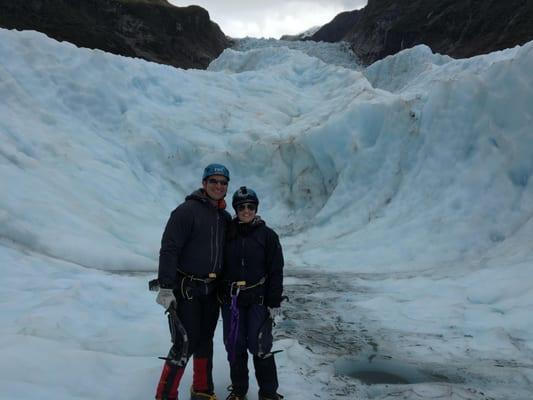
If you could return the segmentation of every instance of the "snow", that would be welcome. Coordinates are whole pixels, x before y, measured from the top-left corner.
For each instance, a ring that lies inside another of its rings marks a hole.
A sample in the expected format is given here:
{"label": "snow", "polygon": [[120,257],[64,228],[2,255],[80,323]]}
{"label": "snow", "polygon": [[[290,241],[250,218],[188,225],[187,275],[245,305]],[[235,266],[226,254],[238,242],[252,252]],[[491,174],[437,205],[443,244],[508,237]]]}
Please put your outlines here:
{"label": "snow", "polygon": [[[169,340],[162,310],[146,287],[156,271],[160,237],[170,211],[200,184],[201,169],[209,162],[224,162],[231,171],[230,193],[242,184],[255,188],[261,199],[261,214],[280,234],[287,262],[286,290],[290,297],[276,330],[281,394],[291,399],[386,398],[528,399],[533,389],[533,267],[533,130],[533,43],[461,61],[434,54],[425,45],[409,49],[363,69],[339,45],[247,39],[225,52],[205,71],[186,71],[57,42],[39,33],[0,30],[0,261],[3,282],[0,292],[0,398],[87,399],[139,399],[152,397]],[[411,384],[364,384],[349,376],[362,361],[376,359],[384,374],[403,369],[433,379]],[[219,398],[225,397],[230,378],[219,329],[215,339],[215,384]],[[189,369],[180,388],[186,394],[191,381]],[[257,388],[252,378],[251,398]]]}

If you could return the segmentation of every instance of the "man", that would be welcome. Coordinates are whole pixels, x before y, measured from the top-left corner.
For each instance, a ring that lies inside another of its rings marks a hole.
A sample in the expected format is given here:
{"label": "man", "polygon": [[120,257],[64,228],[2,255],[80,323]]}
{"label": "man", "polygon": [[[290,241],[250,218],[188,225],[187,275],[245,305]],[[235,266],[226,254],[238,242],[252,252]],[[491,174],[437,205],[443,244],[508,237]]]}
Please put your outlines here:
{"label": "man", "polygon": [[212,377],[213,337],[219,313],[219,305],[216,298],[215,281],[222,267],[226,229],[231,217],[225,209],[226,205],[224,200],[227,190],[230,177],[228,169],[220,164],[209,164],[204,171],[202,181],[202,188],[187,196],[186,200],[172,212],[163,234],[160,253],[158,277],[160,288],[156,301],[168,311],[173,344],[166,359],[156,393],[156,400],[174,400],[178,398],[178,387],[188,360],[193,355],[193,384],[191,388],[191,400],[216,400]]}

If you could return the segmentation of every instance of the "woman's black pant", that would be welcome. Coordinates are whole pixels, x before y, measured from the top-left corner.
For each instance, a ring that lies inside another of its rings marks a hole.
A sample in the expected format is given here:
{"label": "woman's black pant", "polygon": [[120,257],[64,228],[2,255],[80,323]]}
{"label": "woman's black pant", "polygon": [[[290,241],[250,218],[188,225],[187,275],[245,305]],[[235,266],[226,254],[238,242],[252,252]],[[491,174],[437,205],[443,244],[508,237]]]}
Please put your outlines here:
{"label": "woman's black pant", "polygon": [[276,394],[278,386],[277,372],[274,357],[270,352],[272,347],[272,321],[266,306],[258,304],[252,304],[245,306],[239,306],[239,327],[234,351],[235,359],[231,360],[230,355],[232,343],[228,342],[231,323],[231,312],[229,304],[223,304],[222,309],[224,341],[228,355],[233,391],[242,397],[247,393],[249,385],[248,356],[248,350],[253,356],[253,362],[260,393],[266,396],[272,396]]}

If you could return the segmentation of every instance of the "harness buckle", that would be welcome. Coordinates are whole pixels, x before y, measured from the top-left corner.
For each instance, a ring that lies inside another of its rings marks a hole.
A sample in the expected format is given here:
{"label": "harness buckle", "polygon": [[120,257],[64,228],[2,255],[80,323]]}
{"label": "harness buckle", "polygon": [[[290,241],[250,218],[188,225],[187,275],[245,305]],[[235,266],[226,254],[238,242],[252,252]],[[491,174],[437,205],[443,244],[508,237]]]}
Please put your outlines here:
{"label": "harness buckle", "polygon": [[232,282],[230,288],[230,296],[233,297],[237,297],[239,294],[242,288],[244,288],[246,285],[246,281],[238,281],[236,282]]}

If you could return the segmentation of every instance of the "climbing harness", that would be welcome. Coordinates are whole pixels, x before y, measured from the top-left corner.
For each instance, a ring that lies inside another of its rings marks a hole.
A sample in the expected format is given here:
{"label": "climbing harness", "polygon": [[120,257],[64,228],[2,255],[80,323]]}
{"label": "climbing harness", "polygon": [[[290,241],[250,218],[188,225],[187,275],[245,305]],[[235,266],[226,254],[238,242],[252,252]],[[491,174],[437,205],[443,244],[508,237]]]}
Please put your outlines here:
{"label": "climbing harness", "polygon": [[[231,300],[230,305],[230,326],[228,338],[229,348],[228,353],[230,362],[234,362],[236,357],[236,346],[239,330],[239,310],[237,302],[240,292],[250,290],[262,285],[266,282],[266,277],[262,277],[257,283],[248,286],[246,281],[235,281],[230,284],[230,296]],[[260,304],[263,304],[263,296],[260,296],[261,300]]]}
{"label": "climbing harness", "polygon": [[192,300],[194,296],[203,295],[208,295],[215,289],[213,284],[217,278],[217,274],[213,272],[209,273],[207,278],[200,278],[193,275],[187,273],[177,268],[177,272],[183,277],[180,280],[180,291],[183,298],[188,300]]}

